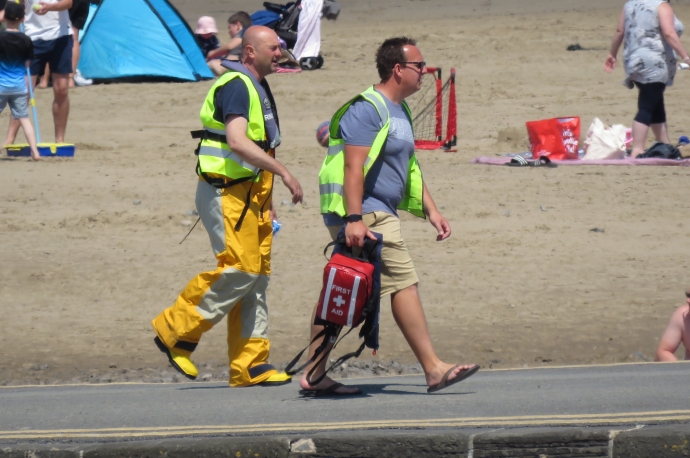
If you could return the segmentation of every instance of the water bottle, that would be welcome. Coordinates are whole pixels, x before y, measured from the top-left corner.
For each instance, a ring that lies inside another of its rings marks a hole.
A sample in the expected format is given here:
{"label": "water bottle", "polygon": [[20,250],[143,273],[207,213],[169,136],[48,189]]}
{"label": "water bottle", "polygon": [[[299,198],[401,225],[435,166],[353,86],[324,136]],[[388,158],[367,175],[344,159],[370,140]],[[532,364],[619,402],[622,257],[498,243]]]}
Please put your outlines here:
{"label": "water bottle", "polygon": [[282,223],[274,219],[272,222],[273,231],[273,235],[276,236],[281,229],[282,227]]}

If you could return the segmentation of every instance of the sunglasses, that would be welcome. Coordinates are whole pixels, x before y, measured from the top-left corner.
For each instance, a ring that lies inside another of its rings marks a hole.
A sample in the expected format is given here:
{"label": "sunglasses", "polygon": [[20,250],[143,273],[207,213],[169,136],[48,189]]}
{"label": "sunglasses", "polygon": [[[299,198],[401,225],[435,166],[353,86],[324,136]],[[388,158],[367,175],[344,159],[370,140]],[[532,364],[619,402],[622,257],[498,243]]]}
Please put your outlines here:
{"label": "sunglasses", "polygon": [[686,292],[686,294],[685,292],[686,298],[690,299],[690,292]]}
{"label": "sunglasses", "polygon": [[406,61],[408,62],[399,62],[399,64],[405,64],[403,65],[409,64],[414,66],[420,71],[426,68],[426,62],[424,61],[419,61],[415,62],[411,61]]}

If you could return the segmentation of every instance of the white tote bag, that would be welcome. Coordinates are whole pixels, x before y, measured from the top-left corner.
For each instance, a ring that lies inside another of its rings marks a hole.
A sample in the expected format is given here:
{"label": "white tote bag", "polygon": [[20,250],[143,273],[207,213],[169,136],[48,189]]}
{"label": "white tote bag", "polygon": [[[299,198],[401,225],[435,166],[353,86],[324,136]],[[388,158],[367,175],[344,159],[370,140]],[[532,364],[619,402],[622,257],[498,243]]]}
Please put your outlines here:
{"label": "white tote bag", "polygon": [[585,154],[582,160],[621,159],[626,156],[626,127],[620,124],[614,125],[610,127],[605,125],[599,118],[595,118],[589,128],[584,144],[584,148]]}

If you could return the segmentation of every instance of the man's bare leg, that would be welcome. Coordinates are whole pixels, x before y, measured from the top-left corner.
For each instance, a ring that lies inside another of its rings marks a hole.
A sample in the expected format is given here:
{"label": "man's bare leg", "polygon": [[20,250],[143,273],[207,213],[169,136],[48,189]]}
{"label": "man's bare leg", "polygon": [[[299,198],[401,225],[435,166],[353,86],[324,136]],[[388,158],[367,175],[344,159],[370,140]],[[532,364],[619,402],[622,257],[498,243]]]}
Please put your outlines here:
{"label": "man's bare leg", "polygon": [[69,80],[69,74],[53,74],[53,83],[54,99],[52,108],[55,130],[55,143],[64,143],[64,141],[70,105],[69,104],[68,90]]}
{"label": "man's bare leg", "polygon": [[[425,373],[427,385],[431,386],[439,384],[445,373],[456,365],[445,363],[438,358],[433,348],[429,334],[424,313],[416,284],[392,294],[391,305],[394,319],[421,365]],[[308,366],[299,384],[304,390],[317,390],[324,389],[335,383],[330,377],[325,377],[322,382],[314,386],[307,384],[306,375],[313,366]],[[462,372],[474,366],[471,365],[459,365],[448,377],[446,381],[450,382]],[[324,373],[328,355],[314,371],[315,378]],[[323,328],[312,324],[310,339],[314,338]],[[341,387],[336,391],[342,393],[357,392],[357,388]],[[309,356],[312,356],[319,344],[318,342],[310,346]],[[330,352],[331,346],[330,343],[325,352]],[[312,317],[312,323],[314,319],[315,307]]]}
{"label": "man's bare leg", "polygon": [[[18,119],[10,118],[10,121],[6,138],[4,145],[8,145],[14,143],[20,127],[20,123]],[[36,83],[37,77],[32,75],[32,87],[35,87]],[[30,96],[27,92],[27,99],[30,99]]]}
{"label": "man's bare leg", "polygon": [[221,65],[221,60],[219,59],[213,59],[207,62],[207,63],[209,67],[213,72],[216,76],[220,76],[227,72],[229,70]]}
{"label": "man's bare leg", "polygon": [[49,64],[45,65],[44,73],[41,79],[35,87],[40,89],[44,89],[48,88],[48,84],[49,82],[51,77],[51,73]]}
{"label": "man's bare leg", "polygon": [[658,123],[656,124],[651,124],[651,128],[656,138],[656,140],[662,143],[668,144],[670,143],[670,139],[668,135],[667,123]]}
{"label": "man's bare leg", "polygon": [[[439,359],[434,350],[430,338],[424,313],[418,292],[417,283],[393,294],[391,298],[391,305],[394,318],[415,355],[423,368],[428,386],[438,385],[445,373],[456,365],[445,363]],[[447,378],[449,383],[464,370],[469,369],[474,365],[459,365]]]}
{"label": "man's bare leg", "polygon": [[[307,375],[313,367],[313,363],[305,368],[300,381],[300,387],[304,390],[308,390],[319,391],[324,390],[336,383],[334,380],[327,376],[319,383],[315,385],[310,385],[307,381]],[[319,378],[325,371],[327,362],[334,342],[329,342],[324,352],[326,355],[314,371],[312,378]],[[315,306],[311,318],[311,329],[310,342],[316,335],[323,330],[323,326],[318,326],[313,324],[315,318],[317,305]],[[344,386],[336,389],[336,393],[356,393],[360,391],[356,388],[352,388]],[[321,343],[322,342],[318,341],[310,345],[308,358],[311,358]]]}
{"label": "man's bare leg", "polygon": [[75,87],[74,76],[77,69],[78,64],[80,57],[80,49],[79,34],[80,30],[73,26],[72,25],[73,36],[72,61],[72,72],[69,76],[69,88]]}

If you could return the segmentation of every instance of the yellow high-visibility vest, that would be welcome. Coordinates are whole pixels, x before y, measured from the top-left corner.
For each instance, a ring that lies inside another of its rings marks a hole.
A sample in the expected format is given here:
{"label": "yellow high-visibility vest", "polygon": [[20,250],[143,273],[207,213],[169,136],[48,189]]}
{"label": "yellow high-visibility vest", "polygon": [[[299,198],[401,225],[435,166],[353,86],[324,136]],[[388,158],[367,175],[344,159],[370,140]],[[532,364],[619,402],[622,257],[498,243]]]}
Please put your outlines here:
{"label": "yellow high-visibility vest", "polygon": [[[249,96],[249,117],[246,135],[250,140],[261,142],[266,140],[266,131],[261,99],[251,79],[242,73],[231,71],[221,76],[211,88],[207,95],[200,112],[200,117],[204,130],[211,133],[224,138],[226,134],[225,125],[214,118],[215,108],[215,95],[224,85],[237,78],[243,81],[248,90]],[[227,142],[214,137],[201,140],[198,151],[199,171],[206,174],[213,174],[233,179],[245,178],[254,176],[258,179],[259,169],[244,161],[235,153],[231,150]]]}
{"label": "yellow high-visibility vest", "polygon": [[[344,199],[344,141],[339,135],[339,125],[342,117],[350,106],[356,101],[362,99],[372,104],[377,111],[381,119],[382,127],[375,138],[363,167],[363,172],[365,177],[380,154],[388,134],[390,126],[390,115],[383,96],[376,92],[372,86],[343,105],[334,115],[331,120],[329,130],[329,142],[328,153],[322,165],[319,175],[320,208],[322,214],[333,213],[343,217],[347,214]],[[423,178],[416,154],[412,154],[408,166],[408,172],[404,196],[397,209],[407,211],[418,217],[425,218],[423,210]],[[403,107],[412,123],[409,107],[403,102]]]}

